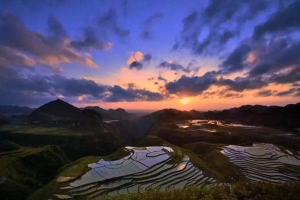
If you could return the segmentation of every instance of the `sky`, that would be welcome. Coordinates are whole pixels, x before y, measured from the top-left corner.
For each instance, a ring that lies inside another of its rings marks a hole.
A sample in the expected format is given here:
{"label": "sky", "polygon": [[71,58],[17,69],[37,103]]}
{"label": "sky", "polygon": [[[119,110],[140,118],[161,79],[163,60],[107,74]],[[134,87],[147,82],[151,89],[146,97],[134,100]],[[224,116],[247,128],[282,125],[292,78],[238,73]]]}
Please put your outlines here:
{"label": "sky", "polygon": [[282,105],[299,102],[300,88],[300,0],[145,0],[141,1],[131,0],[86,0],[0,0],[0,105],[16,105],[36,107],[58,98],[80,107],[95,105],[105,108],[123,108],[129,110],[156,110],[166,108],[174,108],[182,110],[217,110],[249,104]]}

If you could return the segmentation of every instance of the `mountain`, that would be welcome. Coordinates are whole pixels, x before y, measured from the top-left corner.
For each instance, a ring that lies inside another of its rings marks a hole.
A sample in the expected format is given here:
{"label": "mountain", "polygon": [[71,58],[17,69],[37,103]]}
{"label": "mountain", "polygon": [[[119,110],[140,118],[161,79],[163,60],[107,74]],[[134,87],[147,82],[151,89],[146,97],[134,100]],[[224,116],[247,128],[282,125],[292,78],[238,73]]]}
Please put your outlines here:
{"label": "mountain", "polygon": [[89,106],[84,108],[85,109],[91,109],[97,111],[102,116],[104,120],[116,120],[131,119],[135,119],[137,116],[135,114],[131,113],[129,113],[125,110],[121,108],[116,109],[112,109],[106,110],[97,106]]}
{"label": "mountain", "polygon": [[81,110],[79,116],[75,118],[75,121],[81,125],[81,126],[85,126],[102,125],[103,123],[103,119],[101,115],[97,112],[93,110],[89,109],[83,109],[85,110]]}
{"label": "mountain", "polygon": [[20,107],[22,106],[12,106],[4,105],[0,105],[0,116],[4,116],[19,115],[27,115],[31,113],[33,110],[34,112],[34,108],[30,108],[26,106]]}
{"label": "mountain", "polygon": [[269,127],[280,128],[286,128],[291,129],[300,128],[300,103],[295,104],[290,104],[283,107],[277,106],[248,105],[246,105],[236,108],[227,109],[219,111],[214,111],[200,112],[195,110],[187,111],[182,111],[174,109],[166,109],[160,110],[144,116],[142,117],[153,118],[158,122],[167,122],[187,120],[196,119],[204,119],[219,120],[223,121],[227,123],[239,123],[247,125],[265,126]]}
{"label": "mountain", "polygon": [[203,118],[208,119],[222,120],[228,122],[243,123],[241,124],[264,126],[282,128],[300,128],[300,103],[296,104],[290,104],[283,107],[277,106],[270,106],[252,105],[248,105],[242,106],[238,108],[234,108],[226,110],[218,111],[213,111],[205,112]]}
{"label": "mountain", "polygon": [[189,111],[184,111],[173,109],[163,109],[144,116],[142,117],[147,118],[153,118],[159,122],[178,121],[194,119],[199,118],[201,115],[201,113],[197,111],[193,110]]}
{"label": "mountain", "polygon": [[36,121],[40,122],[59,121],[64,121],[71,120],[80,115],[80,109],[59,99],[55,100],[43,105],[32,112],[29,116],[29,118],[31,122]]}

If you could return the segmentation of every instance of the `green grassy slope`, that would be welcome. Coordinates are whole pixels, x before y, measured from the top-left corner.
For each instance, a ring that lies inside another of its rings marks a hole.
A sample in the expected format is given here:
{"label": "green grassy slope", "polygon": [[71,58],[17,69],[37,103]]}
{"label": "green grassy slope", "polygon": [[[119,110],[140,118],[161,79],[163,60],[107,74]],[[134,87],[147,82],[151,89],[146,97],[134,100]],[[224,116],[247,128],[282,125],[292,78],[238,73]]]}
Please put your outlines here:
{"label": "green grassy slope", "polygon": [[3,182],[0,186],[0,195],[2,200],[8,199],[12,200],[13,199],[19,200],[20,199],[24,199],[37,189],[41,187],[49,181],[55,176],[57,170],[61,167],[67,163],[67,159],[65,155],[58,146],[46,146],[39,148],[21,147],[15,150],[10,151],[6,151],[0,152],[0,177],[4,177],[6,181]]}

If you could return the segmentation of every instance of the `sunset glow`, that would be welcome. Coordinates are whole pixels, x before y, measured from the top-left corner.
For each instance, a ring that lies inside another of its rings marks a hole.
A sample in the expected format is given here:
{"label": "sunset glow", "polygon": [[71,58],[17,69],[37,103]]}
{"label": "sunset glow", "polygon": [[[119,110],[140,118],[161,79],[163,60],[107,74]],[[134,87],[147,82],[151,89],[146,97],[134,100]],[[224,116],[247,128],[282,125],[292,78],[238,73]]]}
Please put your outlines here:
{"label": "sunset glow", "polygon": [[189,102],[189,98],[186,97],[181,99],[180,98],[180,102],[183,104],[187,104]]}

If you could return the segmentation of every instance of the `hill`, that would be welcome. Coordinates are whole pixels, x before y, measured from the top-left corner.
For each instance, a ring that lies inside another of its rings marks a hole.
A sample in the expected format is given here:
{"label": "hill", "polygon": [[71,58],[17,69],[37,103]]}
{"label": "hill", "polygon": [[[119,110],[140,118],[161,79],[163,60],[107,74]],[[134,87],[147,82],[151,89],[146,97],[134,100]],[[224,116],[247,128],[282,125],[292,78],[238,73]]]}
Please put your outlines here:
{"label": "hill", "polygon": [[60,121],[65,121],[74,119],[74,118],[80,114],[80,109],[59,99],[55,100],[43,105],[35,110],[28,116],[31,122],[41,122]]}
{"label": "hill", "polygon": [[300,111],[300,103],[295,104],[290,104],[283,107],[275,106],[248,105],[242,106],[238,108],[234,108],[226,110],[220,111],[210,111],[204,113],[204,118],[209,119],[222,120],[227,122],[242,123],[240,124],[253,125],[264,126],[282,128],[299,128],[300,124],[300,119],[299,115]]}
{"label": "hill", "polygon": [[34,108],[30,108],[26,106],[20,107],[22,106],[14,106],[4,105],[0,105],[0,116],[4,116],[19,115],[26,115],[30,114],[33,110],[35,110]]}
{"label": "hill", "polygon": [[220,111],[214,111],[200,112],[195,110],[187,111],[182,111],[174,109],[165,109],[154,112],[145,116],[146,117],[155,118],[159,122],[170,122],[197,119],[220,120],[226,123],[236,123],[248,125],[263,126],[271,127],[276,128],[282,128],[293,129],[300,128],[300,103],[295,104],[290,104],[283,107],[277,106],[248,105],[246,105],[236,108],[227,109]]}
{"label": "hill", "polygon": [[58,169],[60,168],[68,162],[66,157],[63,151],[59,147],[55,146],[48,146],[36,148],[19,146],[15,143],[8,141],[0,141],[0,189],[1,199],[6,200],[14,200],[25,199],[34,191],[40,188],[54,177]]}
{"label": "hill", "polygon": [[104,120],[117,120],[130,119],[128,120],[135,119],[137,117],[136,115],[132,113],[128,113],[127,111],[121,108],[116,109],[112,109],[106,110],[97,106],[89,106],[84,108],[85,109],[91,109],[97,111],[102,116]]}

